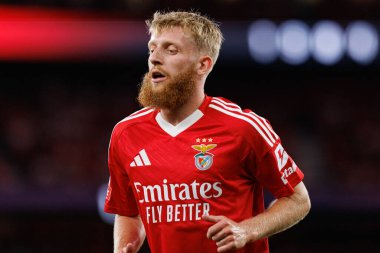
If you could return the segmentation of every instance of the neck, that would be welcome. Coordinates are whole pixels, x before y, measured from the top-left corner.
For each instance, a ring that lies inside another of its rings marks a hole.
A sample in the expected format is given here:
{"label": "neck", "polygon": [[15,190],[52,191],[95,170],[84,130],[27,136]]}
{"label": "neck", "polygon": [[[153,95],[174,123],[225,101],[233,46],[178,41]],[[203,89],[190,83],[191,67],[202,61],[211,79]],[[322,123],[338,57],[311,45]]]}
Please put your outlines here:
{"label": "neck", "polygon": [[198,90],[200,91],[195,92],[193,96],[182,106],[174,110],[170,110],[163,108],[161,110],[161,115],[166,121],[175,126],[186,118],[199,108],[203,101],[205,97],[204,91],[202,90]]}

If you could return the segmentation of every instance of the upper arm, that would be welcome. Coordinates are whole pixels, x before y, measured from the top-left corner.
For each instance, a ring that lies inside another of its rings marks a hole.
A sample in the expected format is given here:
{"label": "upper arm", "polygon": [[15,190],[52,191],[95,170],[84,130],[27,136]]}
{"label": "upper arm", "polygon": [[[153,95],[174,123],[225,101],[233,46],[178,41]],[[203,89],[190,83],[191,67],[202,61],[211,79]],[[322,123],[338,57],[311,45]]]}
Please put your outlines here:
{"label": "upper arm", "polygon": [[118,252],[124,247],[128,244],[131,243],[135,249],[139,249],[143,243],[146,235],[144,227],[140,215],[134,216],[129,216],[115,215],[114,232],[114,246],[115,252]]}
{"label": "upper arm", "polygon": [[126,160],[127,156],[126,152],[121,149],[125,143],[125,139],[121,144],[118,136],[114,131],[112,134],[109,149],[108,161],[109,173],[110,176],[109,181],[107,195],[104,210],[109,213],[113,213],[128,216],[134,216],[138,214],[138,210],[133,190],[133,186],[129,178],[126,167],[128,163]]}
{"label": "upper arm", "polygon": [[[278,140],[276,144],[267,152],[261,158],[257,163],[254,170],[254,175],[257,180],[277,198],[279,198],[292,195],[295,191],[295,187],[302,182],[304,175],[290,156],[286,152],[282,146],[280,141]],[[304,188],[303,184],[298,187],[300,192]]]}
{"label": "upper arm", "polygon": [[301,182],[297,184],[294,188],[294,193],[288,197],[297,203],[304,206],[306,209],[307,207],[307,211],[311,208],[311,204],[308,192],[303,182],[301,180]]}
{"label": "upper arm", "polygon": [[142,221],[140,215],[134,216],[128,216],[118,215],[119,214],[115,215],[115,221],[114,226],[118,228],[122,228],[127,227],[127,229],[137,230],[139,231],[143,229],[144,229]]}
{"label": "upper arm", "polygon": [[289,208],[293,210],[295,209],[293,207],[297,207],[297,208],[302,214],[302,216],[305,216],[309,211],[311,207],[311,202],[306,187],[302,181],[301,182],[297,184],[294,188],[294,193],[288,196],[279,198],[280,199],[276,199],[269,204],[268,209],[272,208],[272,206],[273,206],[279,202],[286,203],[288,210]]}

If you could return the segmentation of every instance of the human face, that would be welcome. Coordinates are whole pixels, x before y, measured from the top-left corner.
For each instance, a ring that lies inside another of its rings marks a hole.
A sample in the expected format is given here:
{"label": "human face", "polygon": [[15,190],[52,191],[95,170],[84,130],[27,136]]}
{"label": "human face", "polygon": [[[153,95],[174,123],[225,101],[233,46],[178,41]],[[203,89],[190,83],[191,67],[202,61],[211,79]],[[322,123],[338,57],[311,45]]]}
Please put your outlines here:
{"label": "human face", "polygon": [[178,27],[163,29],[160,33],[153,33],[148,44],[150,55],[148,60],[149,70],[151,77],[151,81],[154,89],[158,89],[174,79],[177,75],[188,71],[188,68],[193,67],[199,55],[196,45],[192,37],[184,32],[182,28]]}
{"label": "human face", "polygon": [[183,32],[181,28],[176,27],[171,29],[164,30],[159,34],[153,34],[148,45],[150,50],[149,65],[149,72],[145,75],[140,88],[138,99],[141,105],[146,106],[150,106],[174,110],[187,102],[194,93],[197,75],[196,70],[196,49],[195,44],[192,39]]}

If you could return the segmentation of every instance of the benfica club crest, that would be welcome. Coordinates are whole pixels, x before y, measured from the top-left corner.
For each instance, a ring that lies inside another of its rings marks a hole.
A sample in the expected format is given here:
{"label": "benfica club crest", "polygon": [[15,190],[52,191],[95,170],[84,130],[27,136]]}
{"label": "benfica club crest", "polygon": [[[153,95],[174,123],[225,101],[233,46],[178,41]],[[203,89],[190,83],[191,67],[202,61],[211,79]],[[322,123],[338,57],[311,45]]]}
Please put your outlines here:
{"label": "benfica club crest", "polygon": [[216,147],[218,145],[216,144],[207,144],[209,145],[203,144],[199,144],[201,145],[192,145],[191,147],[196,150],[201,152],[194,156],[195,160],[195,164],[198,169],[201,170],[205,170],[209,169],[212,165],[213,161],[213,154],[208,152],[210,150]]}

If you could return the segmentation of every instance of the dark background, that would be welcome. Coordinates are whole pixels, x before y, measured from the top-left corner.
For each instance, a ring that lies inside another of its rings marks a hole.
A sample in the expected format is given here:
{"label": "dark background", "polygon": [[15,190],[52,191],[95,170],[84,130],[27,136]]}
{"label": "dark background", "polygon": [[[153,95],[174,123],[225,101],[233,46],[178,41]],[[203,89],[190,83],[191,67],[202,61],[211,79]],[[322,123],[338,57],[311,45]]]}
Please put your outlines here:
{"label": "dark background", "polygon": [[[236,41],[246,41],[236,37],[237,29],[256,19],[267,18],[280,22],[287,19],[298,19],[310,22],[328,18],[340,23],[361,19],[377,22],[380,4],[372,0],[333,1],[247,1],[240,0],[186,1],[150,1],[116,0],[111,1],[89,0],[21,1],[0,1],[5,7],[44,8],[100,14],[104,17],[142,22],[157,9],[194,9],[207,14],[220,22],[226,38],[220,57],[206,84],[207,95],[225,97],[268,119],[282,140],[284,146],[305,174],[305,180],[312,202],[312,211],[299,225],[270,239],[272,252],[379,252],[380,212],[380,169],[379,56],[368,66],[361,66],[346,57],[334,66],[324,66],[311,59],[299,66],[290,66],[278,60],[271,64],[261,65],[252,60],[243,48],[233,46]],[[137,85],[147,69],[145,44],[139,52],[116,57],[44,60],[38,59],[0,59],[0,253],[59,252],[112,252],[112,226],[101,219],[97,204],[98,188],[108,182],[107,159],[108,142],[113,127],[116,123],[139,108],[136,102]],[[145,245],[141,252],[148,252]]]}

